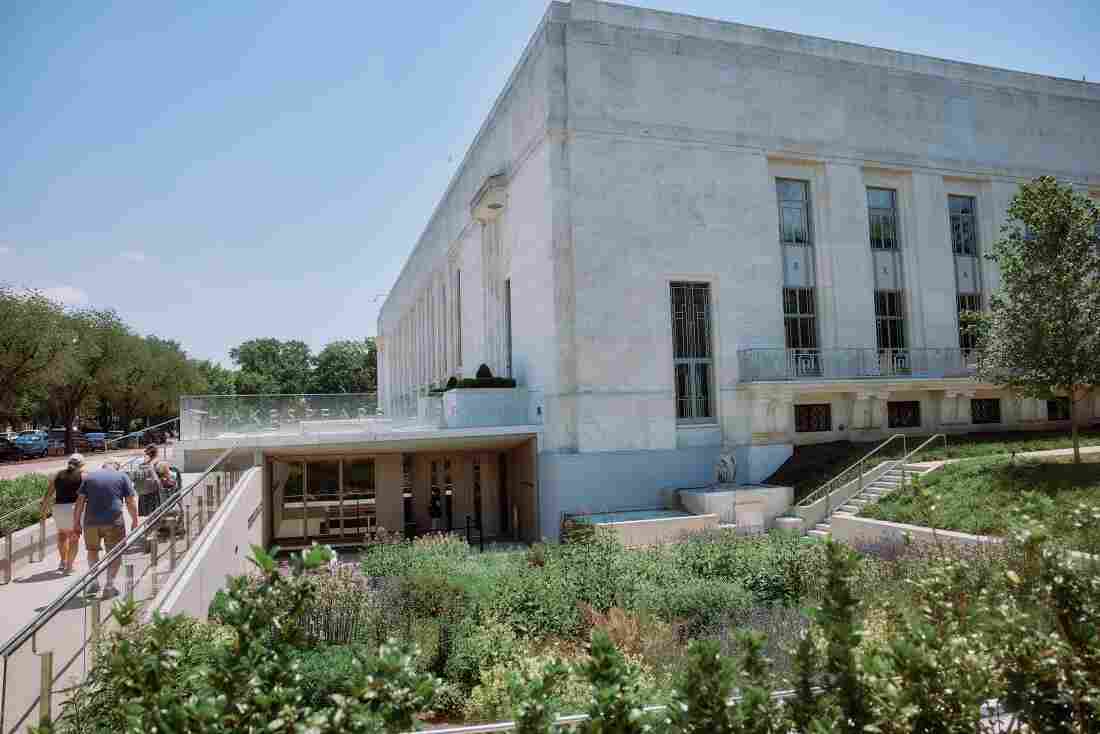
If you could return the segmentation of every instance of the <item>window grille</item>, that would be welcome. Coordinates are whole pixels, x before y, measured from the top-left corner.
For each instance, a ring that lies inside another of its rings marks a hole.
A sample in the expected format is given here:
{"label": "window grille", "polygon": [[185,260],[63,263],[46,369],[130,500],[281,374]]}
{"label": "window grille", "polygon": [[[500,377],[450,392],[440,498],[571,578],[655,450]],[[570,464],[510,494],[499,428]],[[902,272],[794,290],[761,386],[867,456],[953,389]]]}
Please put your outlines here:
{"label": "window grille", "polygon": [[876,188],[867,188],[867,195],[869,221],[870,241],[872,250],[897,250],[899,246],[898,242],[896,200],[896,194],[895,190]]}
{"label": "window grille", "polygon": [[971,399],[971,422],[975,424],[996,424],[1001,422],[1000,400],[995,398],[991,399]]}
{"label": "window grille", "polygon": [[950,223],[953,252],[957,255],[977,256],[978,252],[976,229],[975,202],[974,197],[951,195],[948,198]]}
{"label": "window grille", "polygon": [[811,288],[783,288],[783,299],[785,335],[787,349],[792,350],[788,357],[789,367],[800,376],[811,376],[819,374],[820,370],[816,323],[816,305],[815,290]]}
{"label": "window grille", "polygon": [[795,432],[820,432],[832,430],[831,413],[831,404],[821,404],[795,405]]}
{"label": "window grille", "polygon": [[879,350],[902,350],[907,349],[905,322],[905,313],[903,293],[899,291],[875,290],[875,309],[877,333],[877,343]]}
{"label": "window grille", "polygon": [[887,404],[888,420],[888,424],[890,428],[919,428],[921,425],[920,401],[894,401]]}
{"label": "window grille", "polygon": [[1048,421],[1067,421],[1071,419],[1071,408],[1069,398],[1065,396],[1047,400]]}
{"label": "window grille", "polygon": [[779,214],[780,241],[789,245],[812,246],[812,230],[810,214],[809,184],[805,181],[786,179],[776,179]]}
{"label": "window grille", "polygon": [[977,336],[966,322],[967,314],[981,312],[981,295],[976,293],[964,294],[959,293],[957,297],[957,306],[959,329],[959,344],[961,349],[967,351],[975,349],[977,345]]}
{"label": "window grille", "polygon": [[711,339],[711,319],[709,301],[709,284],[699,283],[673,282],[671,286],[671,304],[676,410],[677,419],[681,422],[703,422],[714,417],[711,392],[713,363]]}

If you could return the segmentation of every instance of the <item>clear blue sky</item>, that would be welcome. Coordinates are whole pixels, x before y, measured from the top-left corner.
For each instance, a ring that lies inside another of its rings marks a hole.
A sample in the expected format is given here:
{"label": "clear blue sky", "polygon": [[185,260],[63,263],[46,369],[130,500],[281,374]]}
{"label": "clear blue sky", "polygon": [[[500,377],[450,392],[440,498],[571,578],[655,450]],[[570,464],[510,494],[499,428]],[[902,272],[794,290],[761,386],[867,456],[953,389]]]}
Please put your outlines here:
{"label": "clear blue sky", "polygon": [[[439,198],[547,5],[540,0],[479,0],[475,2],[189,2],[185,3],[115,2],[44,3],[7,0],[0,8],[0,126],[0,281],[43,289],[81,305],[113,307],[139,331],[178,339],[195,356],[228,362],[228,348],[250,337],[302,338],[316,349],[329,340],[374,335],[378,308]],[[646,6],[1013,69],[1100,82],[1100,28],[1094,0],[1056,0],[1040,11],[1024,0],[904,0],[837,3],[785,0],[756,4],[711,0],[647,0]]]}

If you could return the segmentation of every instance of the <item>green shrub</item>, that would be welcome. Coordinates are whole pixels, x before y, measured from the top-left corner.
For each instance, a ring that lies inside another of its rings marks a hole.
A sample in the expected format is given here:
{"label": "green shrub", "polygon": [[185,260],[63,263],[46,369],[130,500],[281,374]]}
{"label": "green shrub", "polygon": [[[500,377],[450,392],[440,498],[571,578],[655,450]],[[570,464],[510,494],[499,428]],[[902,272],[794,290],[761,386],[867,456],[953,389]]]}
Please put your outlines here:
{"label": "green shrub", "polygon": [[733,622],[745,614],[752,603],[751,595],[739,585],[723,581],[692,580],[673,585],[651,586],[637,595],[636,602],[642,610],[649,611],[666,620],[682,623],[686,636],[692,637],[715,632]]}
{"label": "green shrub", "polygon": [[[44,474],[26,474],[13,479],[0,479],[0,515],[5,515],[44,496],[47,490],[49,481]],[[0,525],[0,534],[21,529],[37,522],[40,518],[40,503],[34,503],[31,507],[16,513]]]}

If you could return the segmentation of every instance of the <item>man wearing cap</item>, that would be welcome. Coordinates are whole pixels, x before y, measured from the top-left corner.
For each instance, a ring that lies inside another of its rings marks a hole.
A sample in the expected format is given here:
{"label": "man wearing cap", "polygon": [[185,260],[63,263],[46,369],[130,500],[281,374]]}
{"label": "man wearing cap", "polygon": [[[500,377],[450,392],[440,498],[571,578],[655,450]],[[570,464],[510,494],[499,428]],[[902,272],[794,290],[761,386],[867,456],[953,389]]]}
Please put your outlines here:
{"label": "man wearing cap", "polygon": [[[138,526],[138,513],[134,490],[129,476],[113,467],[105,467],[86,474],[77,499],[73,529],[79,535],[81,531],[81,518],[84,517],[85,544],[90,567],[98,563],[101,541],[109,554],[122,541],[126,533],[123,512],[124,503],[130,516],[133,529]],[[106,586],[103,592],[105,598],[119,594],[114,582],[121,563],[121,556],[108,567]],[[94,580],[87,590],[93,594],[98,592],[98,583]]]}
{"label": "man wearing cap", "polygon": [[60,560],[57,570],[67,575],[72,573],[79,546],[79,531],[74,531],[74,512],[79,490],[83,482],[84,458],[81,454],[75,453],[68,458],[67,467],[51,478],[48,489],[42,501],[42,517],[46,516],[50,509],[49,504],[53,501],[52,513],[57,531],[57,543]]}

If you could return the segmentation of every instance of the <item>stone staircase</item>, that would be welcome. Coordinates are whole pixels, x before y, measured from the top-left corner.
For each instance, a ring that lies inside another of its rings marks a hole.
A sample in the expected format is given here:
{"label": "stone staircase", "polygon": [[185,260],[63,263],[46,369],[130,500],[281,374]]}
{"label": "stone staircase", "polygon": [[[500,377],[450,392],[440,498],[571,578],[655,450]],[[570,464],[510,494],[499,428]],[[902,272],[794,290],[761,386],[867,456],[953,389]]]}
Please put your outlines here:
{"label": "stone staircase", "polygon": [[856,514],[865,506],[893,492],[902,486],[903,481],[908,482],[933,470],[939,466],[922,466],[910,464],[905,464],[904,468],[900,465],[891,468],[884,474],[864,487],[862,491],[854,495],[845,503],[832,510],[832,512],[807,532],[808,535],[823,538],[828,538],[831,532],[830,522],[832,515],[837,513]]}

